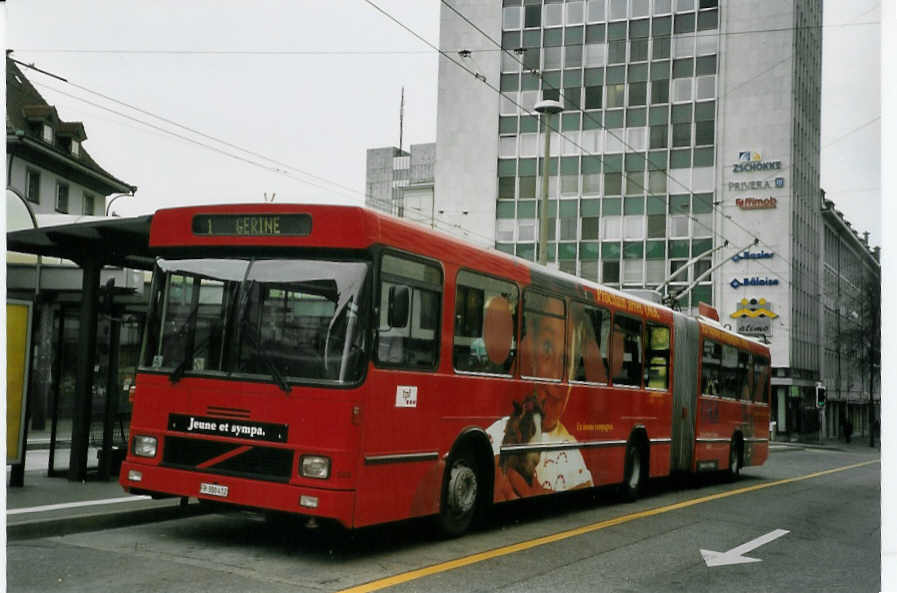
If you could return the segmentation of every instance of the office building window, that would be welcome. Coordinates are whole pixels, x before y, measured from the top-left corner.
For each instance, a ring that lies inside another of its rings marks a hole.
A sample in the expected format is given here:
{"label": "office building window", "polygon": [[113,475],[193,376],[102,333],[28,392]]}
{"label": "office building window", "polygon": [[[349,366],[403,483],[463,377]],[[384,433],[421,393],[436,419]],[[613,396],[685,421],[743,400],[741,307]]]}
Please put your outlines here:
{"label": "office building window", "polygon": [[503,8],[503,30],[514,29],[521,29],[521,10],[519,6],[509,6]]}
{"label": "office building window", "polygon": [[531,28],[538,27],[541,25],[542,7],[539,5],[528,5],[525,7],[524,28]]}

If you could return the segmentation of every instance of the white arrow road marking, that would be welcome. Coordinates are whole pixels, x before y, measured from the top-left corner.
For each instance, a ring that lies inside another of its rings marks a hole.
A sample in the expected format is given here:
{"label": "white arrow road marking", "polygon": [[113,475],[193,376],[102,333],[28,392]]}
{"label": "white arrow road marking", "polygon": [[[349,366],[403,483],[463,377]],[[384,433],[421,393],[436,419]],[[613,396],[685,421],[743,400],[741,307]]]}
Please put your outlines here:
{"label": "white arrow road marking", "polygon": [[747,557],[742,555],[770,542],[789,533],[789,531],[785,530],[777,529],[755,539],[734,548],[726,552],[718,552],[701,549],[700,552],[705,562],[708,567],[757,562],[761,562],[761,559]]}

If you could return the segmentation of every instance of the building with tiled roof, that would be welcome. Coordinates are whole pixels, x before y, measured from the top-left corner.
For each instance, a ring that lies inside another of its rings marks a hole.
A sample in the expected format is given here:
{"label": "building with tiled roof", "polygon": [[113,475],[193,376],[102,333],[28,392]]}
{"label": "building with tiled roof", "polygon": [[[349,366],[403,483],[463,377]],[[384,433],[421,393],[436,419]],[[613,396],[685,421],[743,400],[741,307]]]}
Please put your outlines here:
{"label": "building with tiled roof", "polygon": [[16,63],[7,56],[6,65],[6,89],[7,187],[26,200],[33,213],[37,215],[58,213],[74,215],[103,216],[106,198],[112,194],[133,194],[137,188],[113,175],[98,164],[83,146],[87,136],[82,122],[66,122],[60,118],[55,107],[48,104],[25,76]]}

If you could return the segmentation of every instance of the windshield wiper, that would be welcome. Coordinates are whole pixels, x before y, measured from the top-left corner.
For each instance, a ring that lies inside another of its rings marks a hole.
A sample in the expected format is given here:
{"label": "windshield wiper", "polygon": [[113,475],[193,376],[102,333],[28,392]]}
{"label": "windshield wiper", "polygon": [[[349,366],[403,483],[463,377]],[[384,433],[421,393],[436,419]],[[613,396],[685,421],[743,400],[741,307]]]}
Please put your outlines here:
{"label": "windshield wiper", "polygon": [[262,348],[257,339],[251,331],[246,331],[248,323],[245,318],[241,322],[242,336],[248,339],[259,357],[265,364],[277,385],[288,395],[291,391],[291,387],[284,378],[280,370],[271,358],[270,354],[266,350]]}
{"label": "windshield wiper", "polygon": [[289,394],[291,389],[279,369],[273,361],[267,351],[263,349],[255,335],[253,335],[252,329],[249,324],[247,315],[251,298],[251,291],[256,282],[255,279],[247,281],[250,270],[255,260],[253,258],[248,266],[242,283],[241,282],[242,298],[237,313],[239,333],[237,341],[238,345],[244,338],[248,339],[258,355],[265,364],[274,380],[277,384],[285,393]]}
{"label": "windshield wiper", "polygon": [[214,334],[214,331],[210,331],[209,335],[199,344],[190,349],[186,352],[184,357],[177,367],[173,371],[169,377],[170,382],[173,384],[178,382],[183,376],[187,369],[188,364],[192,359],[194,354],[200,351],[207,346]]}
{"label": "windshield wiper", "polygon": [[[177,383],[183,375],[186,370],[187,364],[192,358],[193,354],[198,351],[201,346],[208,342],[208,337],[199,347],[194,344],[189,348],[186,349],[184,357],[169,377],[171,383]],[[175,334],[174,338],[179,338],[194,331],[195,326],[198,316],[198,311],[201,303],[198,300],[193,307],[184,323]]]}

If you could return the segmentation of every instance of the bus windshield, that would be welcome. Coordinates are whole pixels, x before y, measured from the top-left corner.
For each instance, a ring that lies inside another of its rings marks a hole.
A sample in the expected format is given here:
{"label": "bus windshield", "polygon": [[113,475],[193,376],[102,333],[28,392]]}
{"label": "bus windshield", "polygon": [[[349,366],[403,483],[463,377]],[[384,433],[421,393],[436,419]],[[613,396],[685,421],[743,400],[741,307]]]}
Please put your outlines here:
{"label": "bus windshield", "polygon": [[366,311],[368,263],[357,261],[237,258],[229,259],[160,259],[156,263],[141,368],[170,373],[171,382],[177,382],[184,374],[221,377],[261,379],[275,382],[287,393],[292,382],[353,383],[361,378],[367,358],[366,332],[367,328]]}

